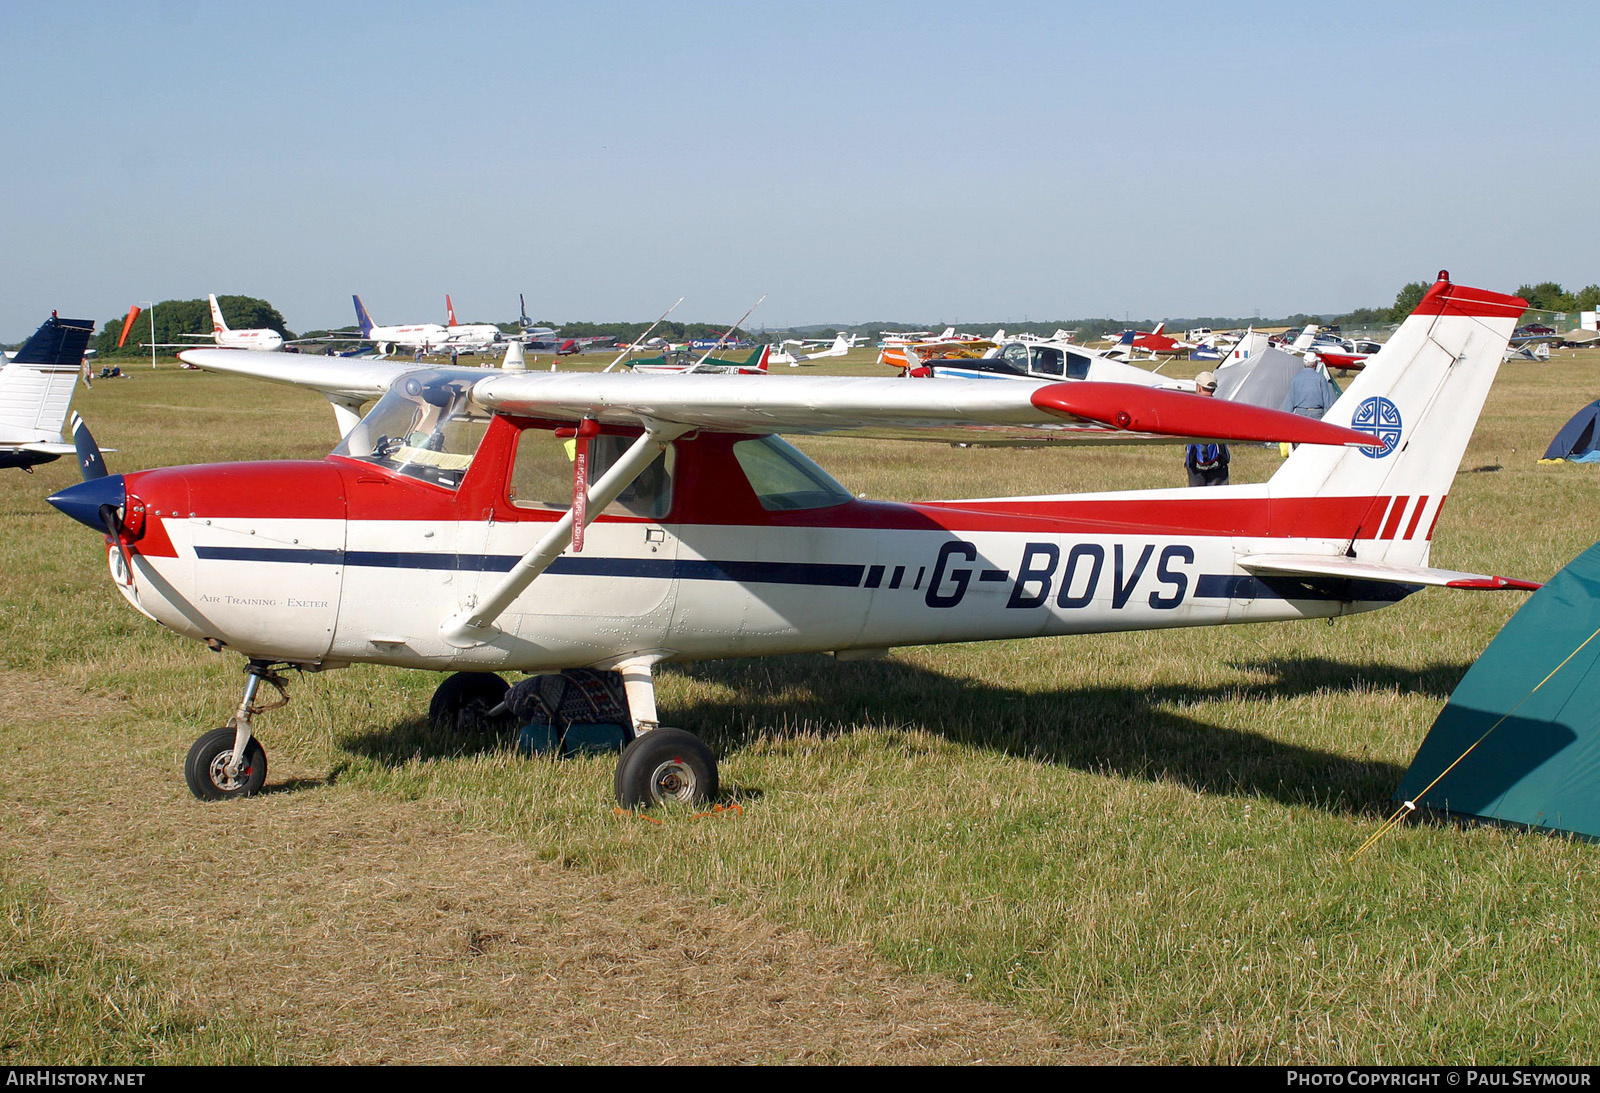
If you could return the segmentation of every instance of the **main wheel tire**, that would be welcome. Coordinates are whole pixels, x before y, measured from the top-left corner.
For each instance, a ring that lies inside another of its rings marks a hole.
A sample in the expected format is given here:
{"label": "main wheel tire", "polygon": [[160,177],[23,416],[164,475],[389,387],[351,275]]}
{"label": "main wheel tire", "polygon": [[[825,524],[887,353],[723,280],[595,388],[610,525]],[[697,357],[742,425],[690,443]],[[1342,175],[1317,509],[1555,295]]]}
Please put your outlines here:
{"label": "main wheel tire", "polygon": [[675,728],[657,728],[639,735],[623,751],[616,770],[614,788],[617,801],[626,808],[647,808],[674,801],[686,804],[704,804],[718,793],[718,776],[716,760],[708,747],[691,733]]}
{"label": "main wheel tire", "polygon": [[504,700],[509,687],[506,681],[494,673],[460,672],[449,676],[436,690],[430,703],[428,718],[431,725],[447,731],[480,733],[499,728],[497,719],[489,717],[489,711]]}
{"label": "main wheel tire", "polygon": [[255,795],[262,788],[267,774],[267,762],[264,750],[258,740],[252,737],[245,748],[243,769],[230,779],[226,772],[226,766],[232,755],[236,734],[233,728],[220,728],[202,735],[190,749],[185,764],[185,780],[192,794],[202,800],[218,800]]}

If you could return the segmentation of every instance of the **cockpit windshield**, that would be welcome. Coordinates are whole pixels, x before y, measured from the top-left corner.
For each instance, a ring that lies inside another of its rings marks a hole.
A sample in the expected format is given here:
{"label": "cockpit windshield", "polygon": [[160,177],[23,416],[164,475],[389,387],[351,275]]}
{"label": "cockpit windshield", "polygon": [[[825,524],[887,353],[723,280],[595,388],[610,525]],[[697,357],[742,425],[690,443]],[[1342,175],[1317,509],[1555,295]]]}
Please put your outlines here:
{"label": "cockpit windshield", "polygon": [[348,434],[333,453],[371,463],[452,490],[459,486],[487,429],[492,416],[470,403],[471,380],[445,371],[422,371],[404,375]]}

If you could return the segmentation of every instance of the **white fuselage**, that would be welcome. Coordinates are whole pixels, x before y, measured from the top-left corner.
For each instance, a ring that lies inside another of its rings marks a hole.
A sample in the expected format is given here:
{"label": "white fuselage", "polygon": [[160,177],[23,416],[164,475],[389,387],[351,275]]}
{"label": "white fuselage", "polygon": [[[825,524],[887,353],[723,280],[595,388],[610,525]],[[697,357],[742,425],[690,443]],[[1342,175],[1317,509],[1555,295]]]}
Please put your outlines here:
{"label": "white fuselage", "polygon": [[[1347,544],[1338,540],[1166,529],[1118,532],[1080,528],[1090,512],[1106,513],[1114,524],[1151,502],[1200,503],[1212,508],[1201,524],[1265,522],[1268,500],[1260,485],[1209,489],[1203,501],[1182,490],[915,506],[845,505],[838,526],[675,524],[603,517],[590,527],[582,554],[566,554],[514,602],[495,641],[462,650],[442,638],[439,623],[486,593],[549,526],[549,521],[363,520],[166,515],[159,517],[171,556],[134,555],[134,584],[122,590],[139,609],[181,634],[222,643],[253,656],[309,663],[377,662],[433,669],[549,669],[610,663],[631,655],[681,660],[1323,617],[1381,607],[1411,590],[1351,592],[1342,582],[1277,584],[1246,574],[1236,560],[1261,551],[1337,555]],[[1439,499],[1420,499],[1415,519],[1399,523],[1395,534],[1427,535]]]}
{"label": "white fuselage", "polygon": [[418,324],[383,326],[375,325],[364,335],[365,339],[376,343],[384,353],[394,348],[420,349],[426,352],[441,348],[448,344],[448,329],[440,324]]}
{"label": "white fuselage", "polygon": [[221,329],[213,331],[213,339],[218,347],[245,349],[263,351],[276,351],[283,347],[283,338],[277,331],[270,329]]}

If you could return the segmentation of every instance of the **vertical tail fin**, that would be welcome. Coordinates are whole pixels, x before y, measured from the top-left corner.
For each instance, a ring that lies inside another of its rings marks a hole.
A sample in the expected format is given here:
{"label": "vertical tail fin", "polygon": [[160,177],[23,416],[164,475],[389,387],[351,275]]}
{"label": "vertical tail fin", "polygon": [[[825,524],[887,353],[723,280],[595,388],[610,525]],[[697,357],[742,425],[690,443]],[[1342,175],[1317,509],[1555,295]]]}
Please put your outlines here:
{"label": "vertical tail fin", "polygon": [[458,325],[456,314],[454,310],[450,294],[446,293],[447,315],[447,326],[452,328]]}
{"label": "vertical tail fin", "polygon": [[0,427],[24,435],[32,434],[41,439],[60,435],[94,325],[93,320],[65,320],[52,315],[18,351],[10,363],[0,370]]}
{"label": "vertical tail fin", "polygon": [[224,318],[216,297],[213,293],[208,296],[213,325],[213,335],[229,332],[229,328]]}
{"label": "vertical tail fin", "polygon": [[359,329],[363,337],[370,337],[374,325],[359,295],[352,295]]}
{"label": "vertical tail fin", "polygon": [[[1444,271],[1415,310],[1324,416],[1326,421],[1372,434],[1387,442],[1385,448],[1343,449],[1309,445],[1298,447],[1268,483],[1273,499],[1304,497],[1346,499],[1350,516],[1351,551],[1358,558],[1399,564],[1426,564],[1434,523],[1460,463],[1517,320],[1528,305],[1520,298],[1452,284]],[[1307,528],[1287,528],[1285,533],[1324,536]]]}

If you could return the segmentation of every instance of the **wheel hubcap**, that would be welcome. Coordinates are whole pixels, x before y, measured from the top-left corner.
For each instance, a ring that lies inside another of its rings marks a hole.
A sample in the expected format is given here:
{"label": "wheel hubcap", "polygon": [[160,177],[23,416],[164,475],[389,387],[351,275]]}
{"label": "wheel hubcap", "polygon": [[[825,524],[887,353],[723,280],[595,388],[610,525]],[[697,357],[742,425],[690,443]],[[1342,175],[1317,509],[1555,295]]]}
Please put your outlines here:
{"label": "wheel hubcap", "polygon": [[209,768],[209,776],[212,784],[222,791],[231,792],[242,788],[248,779],[251,771],[249,762],[242,764],[235,775],[231,776],[226,771],[232,756],[232,750],[228,749],[221,752],[212,759]]}
{"label": "wheel hubcap", "polygon": [[671,800],[687,803],[692,802],[695,797],[698,781],[694,770],[680,759],[670,759],[657,766],[651,775],[652,796],[659,802]]}

